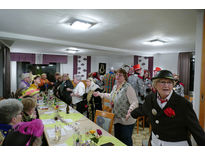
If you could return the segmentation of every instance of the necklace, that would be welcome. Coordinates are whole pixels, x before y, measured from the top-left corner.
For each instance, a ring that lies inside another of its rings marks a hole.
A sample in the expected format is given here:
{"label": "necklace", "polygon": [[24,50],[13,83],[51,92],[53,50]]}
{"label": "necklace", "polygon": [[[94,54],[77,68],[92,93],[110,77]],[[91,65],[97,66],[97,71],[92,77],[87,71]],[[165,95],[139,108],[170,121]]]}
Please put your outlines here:
{"label": "necklace", "polygon": [[121,89],[125,82],[124,82],[120,84],[118,88],[117,86],[113,93],[112,97],[112,101],[113,103],[116,96]]}

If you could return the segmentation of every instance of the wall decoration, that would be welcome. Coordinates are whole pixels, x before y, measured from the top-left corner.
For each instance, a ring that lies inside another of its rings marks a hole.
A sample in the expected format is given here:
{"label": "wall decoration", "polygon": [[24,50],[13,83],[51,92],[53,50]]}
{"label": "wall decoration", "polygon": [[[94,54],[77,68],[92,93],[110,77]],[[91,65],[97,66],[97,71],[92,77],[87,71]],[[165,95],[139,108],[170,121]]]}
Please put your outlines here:
{"label": "wall decoration", "polygon": [[104,75],[106,72],[106,63],[99,63],[99,70],[98,71],[100,75]]}

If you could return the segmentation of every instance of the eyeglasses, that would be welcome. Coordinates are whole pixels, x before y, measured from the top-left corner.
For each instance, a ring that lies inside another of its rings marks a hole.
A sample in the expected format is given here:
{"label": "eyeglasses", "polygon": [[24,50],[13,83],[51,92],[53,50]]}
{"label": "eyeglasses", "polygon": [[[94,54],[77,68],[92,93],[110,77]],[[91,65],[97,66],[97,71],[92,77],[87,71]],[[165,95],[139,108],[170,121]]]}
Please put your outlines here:
{"label": "eyeglasses", "polygon": [[122,77],[124,75],[122,74],[117,73],[116,76]]}
{"label": "eyeglasses", "polygon": [[168,82],[164,81],[159,81],[160,84],[164,86],[167,84],[169,86],[173,84],[173,82],[169,81]]}

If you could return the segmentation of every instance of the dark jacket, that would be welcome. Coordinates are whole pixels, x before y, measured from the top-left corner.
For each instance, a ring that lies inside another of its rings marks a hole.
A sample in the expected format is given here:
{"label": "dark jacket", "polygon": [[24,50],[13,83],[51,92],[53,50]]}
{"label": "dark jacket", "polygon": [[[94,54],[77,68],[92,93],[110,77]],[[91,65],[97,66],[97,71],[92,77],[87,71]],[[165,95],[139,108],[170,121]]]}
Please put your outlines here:
{"label": "dark jacket", "polygon": [[3,142],[2,146],[26,146],[27,143],[29,143],[29,145],[32,145],[34,141],[36,138],[36,137],[29,135],[27,135],[23,134],[18,131],[14,131],[14,129],[12,129],[5,138]]}
{"label": "dark jacket", "polygon": [[72,100],[72,97],[70,95],[72,92],[65,90],[68,88],[73,89],[74,88],[72,82],[70,80],[66,80],[63,84],[63,81],[60,85],[59,91],[60,99],[64,101],[65,103],[70,104],[71,104]]}
{"label": "dark jacket", "polygon": [[[186,100],[185,98],[178,95],[173,91],[173,93],[171,97],[164,108],[162,110],[159,106],[157,102],[157,94],[155,93],[151,94],[146,97],[145,102],[142,106],[142,108],[136,108],[136,109],[132,111],[131,115],[133,118],[137,118],[139,116],[144,115],[148,116],[149,119],[151,123],[153,133],[159,136],[159,139],[164,141],[175,142],[187,140],[189,144],[190,142],[190,133],[191,133],[198,145],[205,145],[205,133],[201,127],[194,111],[191,103]],[[173,117],[168,117],[164,112],[164,110],[169,107],[172,108],[175,112],[175,116]],[[156,110],[156,115],[153,114],[153,110]]]}

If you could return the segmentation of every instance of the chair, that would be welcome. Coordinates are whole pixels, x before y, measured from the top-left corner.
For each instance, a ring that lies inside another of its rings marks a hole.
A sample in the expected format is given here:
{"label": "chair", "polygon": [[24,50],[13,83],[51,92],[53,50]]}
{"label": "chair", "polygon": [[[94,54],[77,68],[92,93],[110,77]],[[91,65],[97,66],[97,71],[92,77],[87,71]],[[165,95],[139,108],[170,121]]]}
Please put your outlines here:
{"label": "chair", "polygon": [[112,108],[108,107],[110,106],[103,105],[103,106],[102,110],[106,112],[112,113]]}
{"label": "chair", "polygon": [[137,135],[139,131],[139,122],[142,121],[143,129],[144,131],[145,120],[145,116],[139,116],[137,119]]}
{"label": "chair", "polygon": [[112,113],[107,112],[98,110],[96,110],[96,112],[94,122],[105,130],[109,132],[111,135],[112,129],[114,118],[114,114]]}

